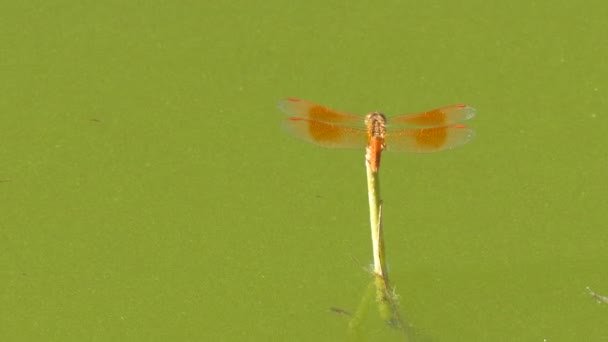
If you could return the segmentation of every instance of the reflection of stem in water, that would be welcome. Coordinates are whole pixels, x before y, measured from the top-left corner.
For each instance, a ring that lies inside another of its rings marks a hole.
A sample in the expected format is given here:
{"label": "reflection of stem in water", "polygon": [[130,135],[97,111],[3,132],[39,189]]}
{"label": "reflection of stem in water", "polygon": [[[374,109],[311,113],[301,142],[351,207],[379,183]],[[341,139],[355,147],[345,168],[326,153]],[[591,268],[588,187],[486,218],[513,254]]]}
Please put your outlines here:
{"label": "reflection of stem in water", "polygon": [[348,325],[349,329],[349,333],[353,336],[358,336],[360,332],[359,331],[362,325],[362,323],[367,314],[370,302],[373,297],[374,291],[374,287],[372,283],[370,283],[366,290],[364,295],[361,300],[354,314],[352,315]]}
{"label": "reflection of stem in water", "polygon": [[385,279],[376,275],[374,280],[376,287],[376,300],[381,318],[388,324],[393,327],[399,329],[404,328],[399,314],[398,297]]}
{"label": "reflection of stem in water", "polygon": [[363,323],[366,318],[371,304],[374,298],[376,299],[376,305],[381,318],[384,322],[404,336],[405,341],[410,341],[412,337],[407,325],[404,324],[399,314],[399,310],[397,301],[398,297],[388,285],[384,278],[374,274],[372,280],[367,287],[365,292],[359,303],[355,312],[351,314],[341,309],[330,308],[330,310],[339,314],[350,315],[350,320],[348,326],[349,335],[356,338],[361,337],[361,331]]}

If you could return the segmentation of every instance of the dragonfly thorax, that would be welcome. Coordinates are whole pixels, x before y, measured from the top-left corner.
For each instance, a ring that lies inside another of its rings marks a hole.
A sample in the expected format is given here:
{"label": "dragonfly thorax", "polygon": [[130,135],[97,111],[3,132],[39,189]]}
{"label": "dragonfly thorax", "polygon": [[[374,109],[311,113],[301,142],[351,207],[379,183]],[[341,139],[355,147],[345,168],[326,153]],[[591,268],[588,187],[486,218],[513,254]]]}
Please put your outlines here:
{"label": "dragonfly thorax", "polygon": [[374,137],[383,138],[386,132],[386,117],[381,113],[377,112],[373,112],[366,115],[365,121],[367,128],[369,137]]}

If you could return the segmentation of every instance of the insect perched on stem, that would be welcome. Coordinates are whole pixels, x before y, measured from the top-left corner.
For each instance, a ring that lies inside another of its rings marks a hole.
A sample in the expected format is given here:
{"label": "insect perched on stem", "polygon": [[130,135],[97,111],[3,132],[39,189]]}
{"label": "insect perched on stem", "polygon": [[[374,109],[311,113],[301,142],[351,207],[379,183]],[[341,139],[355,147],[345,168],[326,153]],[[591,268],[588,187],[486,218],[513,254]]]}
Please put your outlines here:
{"label": "insect perched on stem", "polygon": [[414,114],[399,115],[387,119],[384,114],[377,112],[372,112],[363,117],[334,110],[326,107],[292,97],[279,101],[279,108],[289,115],[294,115],[285,120],[283,124],[285,129],[298,138],[329,148],[369,148],[372,171],[376,172],[380,164],[381,153],[385,150],[391,151],[425,153],[451,149],[469,142],[474,136],[474,130],[459,123],[471,119],[475,114],[475,108],[462,104],[454,105]]}

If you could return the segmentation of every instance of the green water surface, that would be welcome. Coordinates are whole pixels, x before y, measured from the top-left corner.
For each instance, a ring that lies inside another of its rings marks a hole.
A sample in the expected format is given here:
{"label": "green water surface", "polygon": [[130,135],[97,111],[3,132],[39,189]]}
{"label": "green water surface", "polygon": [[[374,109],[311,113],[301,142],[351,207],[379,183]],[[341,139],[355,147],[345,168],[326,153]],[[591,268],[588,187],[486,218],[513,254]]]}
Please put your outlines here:
{"label": "green water surface", "polygon": [[[585,288],[608,296],[607,163],[608,129],[608,5],[604,2],[511,1],[499,4],[485,1],[281,2],[54,1],[4,2],[0,14],[0,341],[608,341],[608,303],[597,303]],[[371,277],[366,270],[372,260],[363,151],[323,149],[289,137],[279,127],[284,115],[275,107],[278,100],[291,95],[357,114],[380,110],[390,116],[464,102],[475,107],[479,113],[470,123],[478,135],[471,143],[452,151],[425,155],[385,153],[381,173],[384,225],[389,273],[409,335],[384,323],[373,301],[365,302]]]}

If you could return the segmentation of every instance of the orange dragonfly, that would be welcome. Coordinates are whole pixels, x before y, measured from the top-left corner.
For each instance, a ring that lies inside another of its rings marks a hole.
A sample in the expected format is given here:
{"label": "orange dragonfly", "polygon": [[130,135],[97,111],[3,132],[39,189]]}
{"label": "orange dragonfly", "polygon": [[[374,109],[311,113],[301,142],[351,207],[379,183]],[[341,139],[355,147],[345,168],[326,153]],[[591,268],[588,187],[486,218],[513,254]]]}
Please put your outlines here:
{"label": "orange dragonfly", "polygon": [[470,128],[459,123],[475,116],[475,109],[467,105],[461,104],[454,105],[414,114],[401,115],[390,118],[390,122],[396,126],[388,125],[386,117],[382,113],[373,112],[364,117],[337,111],[317,104],[294,98],[287,98],[279,102],[278,107],[286,113],[293,116],[284,120],[283,125],[285,129],[298,138],[329,148],[367,148],[369,162],[373,171],[377,173],[380,163],[380,157],[383,150],[421,153],[432,152],[455,148],[468,142],[474,137],[474,131]]}

